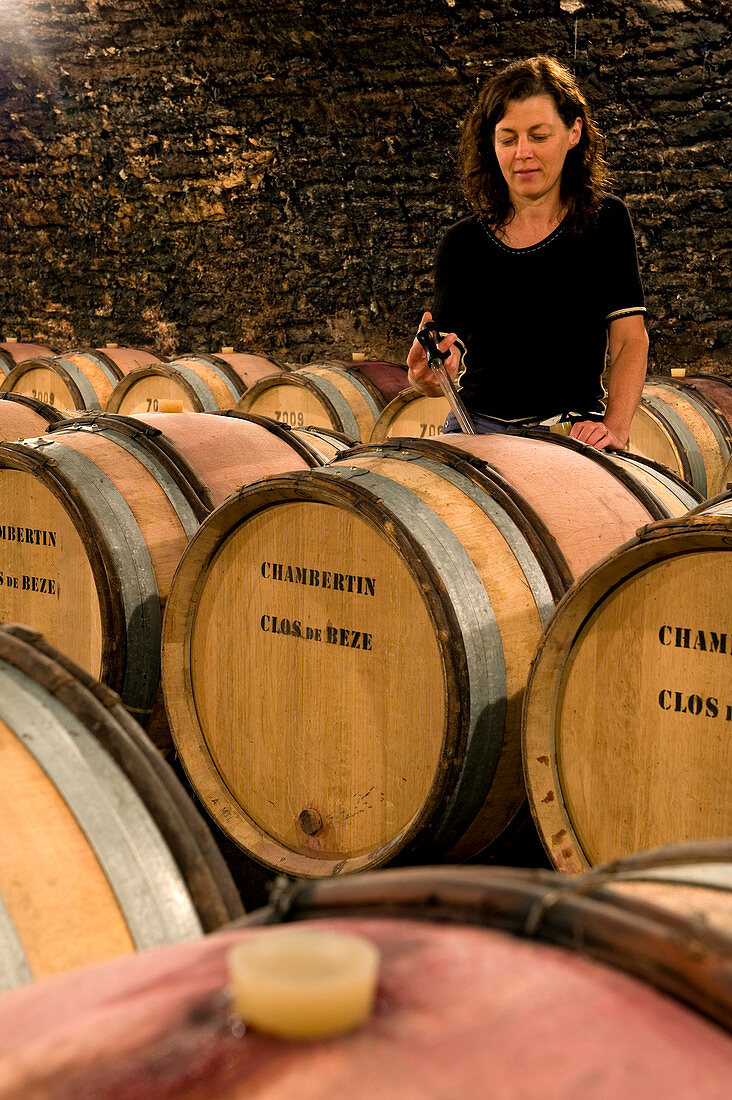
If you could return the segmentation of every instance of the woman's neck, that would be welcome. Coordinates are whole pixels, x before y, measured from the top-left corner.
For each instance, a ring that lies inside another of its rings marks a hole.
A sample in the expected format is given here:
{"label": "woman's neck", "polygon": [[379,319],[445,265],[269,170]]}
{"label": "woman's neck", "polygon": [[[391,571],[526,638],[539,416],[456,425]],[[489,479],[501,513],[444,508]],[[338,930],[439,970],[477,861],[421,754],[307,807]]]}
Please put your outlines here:
{"label": "woman's neck", "polygon": [[509,246],[517,248],[526,247],[539,243],[550,235],[562,222],[567,212],[567,207],[557,198],[547,195],[547,200],[534,203],[514,203],[514,209],[508,220],[500,226],[493,227],[494,233]]}

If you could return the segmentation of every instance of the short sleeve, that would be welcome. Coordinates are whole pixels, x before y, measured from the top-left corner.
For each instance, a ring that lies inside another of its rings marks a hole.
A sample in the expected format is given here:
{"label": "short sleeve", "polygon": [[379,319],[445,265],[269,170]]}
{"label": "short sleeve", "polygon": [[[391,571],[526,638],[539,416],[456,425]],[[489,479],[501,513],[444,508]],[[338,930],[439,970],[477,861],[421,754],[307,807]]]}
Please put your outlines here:
{"label": "short sleeve", "polygon": [[606,258],[605,268],[603,308],[606,324],[620,317],[646,313],[644,295],[638,262],[635,237],[629,212],[622,200],[612,197],[604,209],[602,222],[603,244],[602,253]]}

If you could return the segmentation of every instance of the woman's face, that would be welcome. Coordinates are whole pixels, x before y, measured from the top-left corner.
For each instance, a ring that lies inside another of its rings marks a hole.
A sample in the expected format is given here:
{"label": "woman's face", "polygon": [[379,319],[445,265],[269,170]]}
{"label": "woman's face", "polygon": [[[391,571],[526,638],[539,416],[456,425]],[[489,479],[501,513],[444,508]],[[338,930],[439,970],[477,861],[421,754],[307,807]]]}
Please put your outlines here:
{"label": "woman's face", "polygon": [[526,205],[555,191],[558,198],[562,170],[567,153],[580,141],[582,120],[578,117],[571,127],[567,127],[559,114],[551,96],[542,94],[518,101],[510,99],[506,112],[496,125],[493,142],[498,163],[508,187],[513,204]]}

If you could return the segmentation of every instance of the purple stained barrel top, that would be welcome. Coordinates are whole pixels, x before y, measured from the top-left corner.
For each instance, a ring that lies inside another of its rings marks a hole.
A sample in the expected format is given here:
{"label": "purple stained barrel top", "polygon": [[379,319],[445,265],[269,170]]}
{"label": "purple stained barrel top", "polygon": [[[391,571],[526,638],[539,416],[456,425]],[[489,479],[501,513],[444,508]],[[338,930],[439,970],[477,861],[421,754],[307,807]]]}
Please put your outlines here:
{"label": "purple stained barrel top", "polygon": [[[727,1098],[732,1071],[732,1039],[720,1028],[665,994],[623,973],[563,949],[483,928],[394,919],[333,919],[308,922],[307,927],[355,932],[375,941],[382,957],[374,1015],[351,1034],[321,1041],[287,1042],[243,1028],[232,1014],[227,987],[226,952],[239,941],[273,930],[253,929],[223,932],[61,976],[0,996],[0,1099],[11,1100],[146,1097],[193,1100],[257,1097],[261,1100],[370,1100],[374,1097],[536,1100],[557,1100],[575,1096],[588,1100],[616,1100],[620,1097],[662,1097],[666,1100],[720,1100]],[[273,934],[287,935],[288,925]]]}
{"label": "purple stained barrel top", "polygon": [[409,386],[406,366],[400,364],[376,360],[348,360],[343,363],[350,369],[354,369],[370,381],[383,395],[387,403]]}

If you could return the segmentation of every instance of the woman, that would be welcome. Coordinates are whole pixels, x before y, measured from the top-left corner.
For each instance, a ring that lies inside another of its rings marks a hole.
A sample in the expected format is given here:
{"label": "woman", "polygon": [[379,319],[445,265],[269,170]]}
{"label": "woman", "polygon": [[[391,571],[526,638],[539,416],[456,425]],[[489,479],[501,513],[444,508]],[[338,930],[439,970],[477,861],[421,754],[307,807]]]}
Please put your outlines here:
{"label": "woman", "polygon": [[[622,201],[606,192],[607,177],[599,146],[600,137],[585,100],[569,71],[552,58],[540,56],[511,64],[483,88],[465,126],[459,153],[464,189],[475,214],[447,230],[437,253],[434,309],[423,316],[420,327],[433,318],[444,335],[439,348],[450,353],[445,366],[461,387],[461,396],[480,432],[503,431],[556,418],[572,422],[571,436],[598,448],[624,448],[646,374],[648,341],[644,321],[645,308],[630,217]],[[439,397],[442,392],[416,339],[407,359],[411,384],[423,393]],[[610,360],[606,394],[601,380],[607,351]],[[460,431],[450,413],[444,431]]]}

